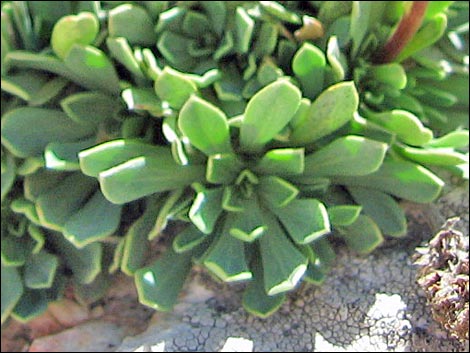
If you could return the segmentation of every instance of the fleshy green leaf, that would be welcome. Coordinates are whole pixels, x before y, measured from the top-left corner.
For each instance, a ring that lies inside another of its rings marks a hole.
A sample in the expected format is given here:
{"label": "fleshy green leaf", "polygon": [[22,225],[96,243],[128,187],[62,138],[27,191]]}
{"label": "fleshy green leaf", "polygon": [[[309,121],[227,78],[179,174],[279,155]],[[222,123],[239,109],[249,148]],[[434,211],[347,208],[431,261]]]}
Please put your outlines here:
{"label": "fleshy green leaf", "polygon": [[350,205],[340,205],[336,206],[328,207],[328,213],[331,224],[335,226],[347,226],[352,224],[357,218],[362,210],[362,206]]}
{"label": "fleshy green leaf", "polygon": [[52,285],[59,263],[57,256],[51,254],[45,251],[42,251],[37,254],[35,254],[28,258],[27,262],[25,263],[24,278],[25,284],[28,288],[35,289],[48,288]]}
{"label": "fleshy green leaf", "polygon": [[26,289],[18,303],[11,314],[14,319],[22,323],[25,323],[38,316],[42,314],[47,310],[48,302],[45,290]]}
{"label": "fleshy green leaf", "polygon": [[370,218],[364,215],[360,215],[352,225],[338,228],[348,247],[360,254],[365,254],[369,253],[382,243],[384,239],[380,230],[376,223]]}
{"label": "fleshy green leaf", "polygon": [[216,154],[209,156],[207,161],[206,178],[208,182],[216,184],[228,184],[234,181],[239,174],[243,167],[242,163],[235,154]]}
{"label": "fleshy green leaf", "polygon": [[67,57],[73,45],[78,44],[87,45],[92,43],[95,39],[99,30],[99,24],[98,20],[94,14],[87,12],[83,12],[77,15],[71,15],[63,17],[55,24],[52,32],[51,43],[52,49],[59,58],[63,59]]}
{"label": "fleshy green leaf", "polygon": [[43,170],[41,170],[36,173],[28,175],[24,178],[24,194],[25,198],[31,201],[36,201],[39,196],[44,193],[53,188],[57,187],[61,181],[66,177],[65,173]]}
{"label": "fleshy green leaf", "polygon": [[242,7],[237,7],[235,17],[235,40],[237,51],[238,53],[243,54],[248,52],[250,48],[251,40],[253,34],[255,23],[254,21],[247,13]]}
{"label": "fleshy green leaf", "polygon": [[134,275],[135,272],[145,264],[145,255],[149,247],[148,235],[154,225],[155,220],[160,210],[161,203],[161,199],[153,197],[147,199],[146,208],[142,216],[131,225],[125,236],[121,265],[121,270],[126,274],[130,276]]}
{"label": "fleshy green leaf", "polygon": [[371,218],[377,224],[384,234],[397,237],[406,235],[407,228],[407,224],[404,210],[402,209],[392,197],[380,191],[372,190],[368,188],[360,187],[348,187],[349,192],[357,203],[362,206],[363,212]]}
{"label": "fleshy green leaf", "polygon": [[266,293],[271,296],[292,290],[299,282],[307,268],[307,259],[301,253],[289,240],[275,219],[267,218],[269,233],[265,236],[261,237],[259,241],[264,275],[264,288]]}
{"label": "fleshy green leaf", "polygon": [[383,161],[387,149],[387,145],[376,141],[357,136],[347,136],[336,139],[328,145],[310,155],[305,157],[305,175],[314,177],[333,176],[337,175],[358,176],[369,174],[378,170]]}
{"label": "fleshy green leaf", "polygon": [[110,55],[114,58],[120,63],[136,77],[142,79],[145,77],[137,60],[126,38],[120,37],[117,38],[109,37],[106,40],[106,44],[109,51]]}
{"label": "fleshy green leaf", "polygon": [[167,66],[163,70],[155,82],[155,91],[158,97],[163,101],[167,101],[170,106],[176,109],[180,109],[190,97],[192,94],[197,92],[197,86],[190,80],[181,73]]}
{"label": "fleshy green leaf", "polygon": [[[15,155],[22,158],[40,156],[49,142],[72,142],[90,136],[93,132],[94,128],[89,126],[80,125],[72,121],[61,111],[42,108],[22,107],[11,111],[3,115],[1,125],[2,144],[5,146]],[[30,128],[34,125],[34,129]]]}
{"label": "fleshy green leaf", "polygon": [[413,38],[400,53],[395,60],[397,62],[401,62],[410,56],[417,54],[420,50],[430,46],[436,42],[445,32],[447,25],[447,18],[445,14],[438,14],[432,18],[420,28],[420,30],[415,34]]}
{"label": "fleshy green leaf", "polygon": [[263,268],[259,259],[255,258],[251,266],[253,273],[253,278],[247,286],[243,294],[243,300],[242,298],[243,307],[250,313],[260,317],[265,318],[269,316],[273,313],[281,306],[285,299],[285,294],[267,295],[264,288]]}
{"label": "fleshy green leaf", "polygon": [[215,188],[213,189],[204,189],[198,192],[189,212],[189,217],[196,227],[202,232],[206,234],[211,234],[222,211],[222,206],[221,208],[222,200],[223,188]]}
{"label": "fleshy green leaf", "polygon": [[189,138],[191,144],[209,156],[216,154],[231,153],[232,151],[230,140],[229,128],[226,116],[221,110],[198,97],[193,95],[186,103],[181,110],[178,122],[179,127],[185,136]]}
{"label": "fleshy green leaf", "polygon": [[117,110],[121,107],[118,101],[105,94],[98,92],[83,92],[68,96],[60,102],[62,108],[69,117],[77,123],[98,125],[105,120],[112,118]]}
{"label": "fleshy green leaf", "polygon": [[329,87],[320,94],[311,105],[307,113],[307,117],[303,119],[303,123],[297,125],[289,138],[292,143],[301,145],[310,143],[337,130],[353,118],[354,113],[357,109],[359,101],[359,97],[353,82],[342,82]]}
{"label": "fleshy green leaf", "polygon": [[297,244],[307,244],[324,236],[330,232],[330,224],[327,211],[324,205],[319,201],[315,199],[300,199],[291,201],[286,207],[275,209],[276,214],[291,237]]}
{"label": "fleshy green leaf", "polygon": [[292,62],[292,69],[294,73],[299,79],[301,83],[304,95],[310,99],[314,99],[323,88],[324,75],[325,73],[326,59],[324,53],[318,48],[312,44],[304,42],[295,55]]}
{"label": "fleshy green leaf", "polygon": [[1,323],[3,324],[10,314],[20,299],[22,295],[24,290],[20,275],[18,273],[17,269],[12,267],[5,267],[2,260],[1,267]]}
{"label": "fleshy green leaf", "polygon": [[94,47],[88,46],[74,45],[64,60],[66,67],[75,75],[77,83],[86,87],[92,87],[95,89],[116,95],[120,93],[119,79],[114,66],[104,52]]}
{"label": "fleshy green leaf", "polygon": [[423,164],[445,166],[450,166],[468,163],[468,156],[458,152],[456,152],[451,148],[432,148],[428,149],[424,148],[413,148],[413,147],[397,145],[393,147],[395,151],[399,152],[403,156],[410,160]]}
{"label": "fleshy green leaf", "polygon": [[256,152],[262,149],[266,143],[270,142],[290,121],[300,106],[301,94],[298,88],[285,80],[278,80],[259,91],[249,102],[246,108],[242,124],[240,130],[240,143],[243,150]]}
{"label": "fleshy green leaf", "polygon": [[203,242],[207,238],[207,234],[203,233],[197,229],[194,225],[190,225],[181,232],[177,234],[173,242],[173,250],[177,253],[182,253],[192,249]]}
{"label": "fleshy green leaf", "polygon": [[230,225],[226,223],[220,236],[204,255],[203,264],[222,280],[226,282],[236,282],[251,279],[252,275],[250,271],[245,257],[244,242],[228,234]]}
{"label": "fleshy green leaf", "polygon": [[121,206],[113,204],[106,200],[100,191],[96,191],[92,197],[75,213],[70,217],[64,225],[63,233],[65,238],[78,248],[82,248],[90,243],[102,240],[113,234],[117,229],[120,223],[121,213]]}
{"label": "fleshy green leaf", "polygon": [[157,146],[135,140],[125,139],[118,139],[120,140],[109,141],[83,151],[79,152],[80,166],[83,173],[90,176],[97,177],[102,172],[110,168],[123,163],[129,160],[140,156],[163,155],[168,155],[168,149],[160,146]]}
{"label": "fleshy green leaf", "polygon": [[351,186],[360,186],[382,191],[404,199],[416,202],[425,203],[433,201],[439,194],[444,184],[444,182],[428,170],[416,164],[405,161],[385,161],[380,169],[372,174],[358,178],[350,177],[336,177],[332,179],[333,183]]}
{"label": "fleshy green leaf", "polygon": [[243,199],[242,202],[243,211],[240,213],[228,213],[230,229],[229,231],[231,235],[245,242],[252,242],[266,233],[268,227],[264,223],[260,204],[255,198]]}
{"label": "fleshy green leaf", "polygon": [[167,311],[171,310],[176,302],[178,295],[191,268],[191,256],[185,253],[181,254],[176,254],[172,249],[168,249],[163,256],[158,259],[149,266],[139,269],[134,276],[140,303],[160,311]]}
{"label": "fleshy green leaf", "polygon": [[151,240],[160,235],[166,226],[170,217],[172,217],[173,207],[175,206],[182,195],[184,190],[182,189],[177,189],[172,191],[165,197],[154,223],[154,226],[151,230],[148,235],[148,239]]}
{"label": "fleshy green leaf", "polygon": [[421,122],[418,117],[407,111],[401,110],[393,110],[388,112],[374,113],[370,112],[366,114],[367,118],[379,124],[395,133],[398,139],[399,139],[405,143],[415,146],[420,146],[427,143],[432,139],[433,135],[432,131],[424,126]]}
{"label": "fleshy green leaf", "polygon": [[101,264],[102,262],[103,251],[102,244],[98,243],[93,243],[88,245],[81,249],[77,249],[74,245],[69,242],[60,234],[54,234],[53,237],[49,238],[55,245],[58,252],[68,268],[70,268],[73,274],[73,279],[79,283],[84,284],[88,284],[94,281],[94,280],[102,270]]}
{"label": "fleshy green leaf", "polygon": [[68,219],[80,209],[82,205],[91,195],[97,186],[96,181],[79,173],[73,173],[64,179],[58,186],[43,193],[39,196],[36,202],[36,207],[38,215],[42,225],[53,230],[61,231]]}
{"label": "fleshy green leaf", "polygon": [[151,194],[159,192],[173,190],[190,185],[192,183],[204,180],[205,170],[204,166],[200,165],[196,165],[180,166],[174,161],[170,150],[161,154],[153,156],[134,158],[117,166],[104,171],[99,174],[99,180],[101,185],[101,189],[106,198],[113,203],[120,204],[126,203]]}
{"label": "fleshy green leaf", "polygon": [[89,147],[95,144],[95,139],[93,138],[82,141],[67,143],[57,143],[53,142],[48,144],[45,149],[44,153],[45,167],[48,169],[62,171],[72,171],[79,170],[79,162],[78,155],[80,151]]}
{"label": "fleshy green leaf", "polygon": [[304,170],[304,149],[299,148],[297,149],[277,149],[268,151],[262,158],[253,170],[256,172],[263,174],[273,174],[281,176],[297,175],[302,173]]}
{"label": "fleshy green leaf", "polygon": [[275,176],[267,176],[260,178],[258,189],[259,195],[268,202],[268,204],[275,208],[278,207],[283,207],[290,203],[294,198],[298,195],[299,191],[295,186],[280,178]]}
{"label": "fleshy green leaf", "polygon": [[123,4],[116,7],[109,11],[108,26],[109,35],[113,37],[123,37],[127,39],[131,45],[138,45],[147,46],[154,45],[157,37],[154,32],[154,26],[149,15],[142,7],[131,4]]}
{"label": "fleshy green leaf", "polygon": [[153,116],[159,116],[163,115],[163,110],[162,103],[158,97],[155,94],[154,90],[150,88],[142,88],[132,87],[125,90],[121,94],[123,99],[126,103],[129,110],[134,111],[146,111],[150,112]]}
{"label": "fleshy green leaf", "polygon": [[443,148],[462,148],[468,146],[469,142],[469,130],[456,130],[438,138],[432,140],[427,143],[424,147]]}
{"label": "fleshy green leaf", "polygon": [[374,79],[380,82],[391,86],[399,90],[401,90],[405,88],[407,84],[407,78],[405,70],[401,64],[395,63],[386,63],[388,64],[370,66],[368,69],[368,74],[373,75]]}

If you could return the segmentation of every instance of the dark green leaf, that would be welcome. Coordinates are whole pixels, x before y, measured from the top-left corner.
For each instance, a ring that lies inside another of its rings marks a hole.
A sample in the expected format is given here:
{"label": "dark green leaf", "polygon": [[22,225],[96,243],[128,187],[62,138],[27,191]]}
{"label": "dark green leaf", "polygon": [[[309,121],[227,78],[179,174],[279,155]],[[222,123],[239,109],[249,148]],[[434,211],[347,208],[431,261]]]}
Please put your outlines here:
{"label": "dark green leaf", "polygon": [[315,199],[300,199],[291,201],[286,207],[275,209],[277,216],[293,240],[298,244],[307,244],[324,236],[330,232],[330,223],[327,211],[324,205],[319,201]]}
{"label": "dark green leaf", "polygon": [[308,98],[313,99],[322,91],[326,64],[326,60],[325,56],[321,50],[315,46],[305,41],[296,53],[292,62],[292,69],[294,73],[299,79],[301,83],[304,95]]}
{"label": "dark green leaf", "polygon": [[36,317],[37,317],[44,313],[47,309],[48,303],[48,299],[44,290],[27,289],[23,294],[20,300],[16,306],[11,314],[14,319],[22,323],[25,323]]}
{"label": "dark green leaf", "polygon": [[37,212],[42,225],[53,230],[62,231],[64,226],[70,217],[80,210],[82,205],[91,195],[97,187],[96,181],[79,173],[73,173],[64,179],[58,186],[43,193],[39,196],[36,202]]}
{"label": "dark green leaf", "polygon": [[172,249],[168,249],[163,256],[158,259],[148,266],[138,270],[135,274],[135,281],[140,302],[145,305],[160,311],[167,311],[171,310],[176,302],[178,295],[191,268],[191,256],[185,253],[181,254],[176,254]]}
{"label": "dark green leaf", "polygon": [[120,93],[119,79],[114,66],[104,52],[94,47],[88,46],[74,45],[64,60],[65,65],[76,78],[74,81],[88,88],[89,87],[115,95]]}
{"label": "dark green leaf", "polygon": [[51,43],[52,49],[59,58],[65,59],[75,44],[87,45],[92,43],[95,39],[99,31],[99,23],[97,18],[91,13],[87,12],[83,12],[77,15],[71,15],[63,17],[55,24],[52,32]]}
{"label": "dark green leaf", "polygon": [[259,195],[272,207],[283,207],[290,203],[294,198],[298,195],[299,191],[295,186],[280,178],[275,176],[268,176],[260,178],[258,189]]}
{"label": "dark green leaf", "polygon": [[[2,118],[1,127],[2,143],[15,155],[23,158],[36,156],[40,156],[49,142],[70,142],[77,141],[92,134],[94,129],[93,127],[78,124],[72,121],[61,111],[42,108],[22,107],[13,110],[5,114]],[[34,129],[30,128],[34,125]]]}
{"label": "dark green leaf", "polygon": [[209,156],[207,161],[206,178],[208,182],[216,184],[228,184],[232,182],[236,179],[243,167],[242,163],[235,154],[216,154]]}
{"label": "dark green leaf", "polygon": [[213,189],[204,189],[198,192],[189,212],[189,217],[196,227],[202,232],[206,234],[211,234],[222,211],[222,200],[223,188],[215,188]]}
{"label": "dark green leaf", "polygon": [[246,108],[242,124],[240,130],[240,143],[243,150],[256,152],[262,149],[266,143],[270,142],[290,121],[300,106],[301,94],[298,88],[285,80],[278,80],[259,91],[249,102]]}
{"label": "dark green leaf", "polygon": [[94,281],[102,270],[101,264],[102,262],[103,251],[102,244],[98,243],[93,243],[88,245],[81,249],[77,249],[74,245],[69,242],[60,234],[54,234],[54,236],[49,239],[54,243],[58,252],[68,268],[72,271],[74,280],[82,284],[88,284]]}
{"label": "dark green leaf", "polygon": [[51,254],[45,251],[42,251],[29,257],[25,264],[24,274],[24,278],[25,284],[28,288],[35,289],[49,288],[52,285],[59,263],[57,256]]}
{"label": "dark green leaf", "polygon": [[94,194],[81,208],[68,219],[64,225],[63,231],[64,237],[78,248],[82,248],[90,243],[102,240],[113,234],[117,229],[120,223],[121,213],[122,207],[111,203],[105,199],[102,193],[98,190]]}
{"label": "dark green leaf", "polygon": [[2,260],[1,269],[1,323],[3,324],[10,314],[20,299],[24,291],[22,282],[19,274],[16,268],[4,266],[3,262]]}
{"label": "dark green leaf", "polygon": [[358,178],[350,177],[337,177],[332,180],[334,183],[352,186],[360,186],[382,191],[407,200],[424,203],[433,201],[439,194],[444,184],[444,182],[428,170],[416,164],[405,161],[385,161],[380,169],[376,172],[372,174]]}
{"label": "dark green leaf", "polygon": [[262,158],[253,170],[258,173],[265,174],[273,174],[281,176],[297,175],[303,173],[304,169],[304,149],[299,148],[297,149],[277,149],[268,151]]}
{"label": "dark green leaf", "polygon": [[368,188],[360,187],[348,187],[348,191],[357,203],[362,206],[363,213],[367,215],[377,224],[384,234],[397,237],[406,235],[407,228],[407,224],[404,210],[402,209],[392,197],[380,191],[372,190]]}
{"label": "dark green leaf", "polygon": [[189,225],[189,226],[179,233],[176,236],[173,242],[173,250],[177,253],[182,253],[190,250],[200,244],[206,239],[207,235],[201,232],[193,225]]}
{"label": "dark green leaf", "polygon": [[132,87],[124,90],[121,95],[123,99],[126,103],[128,109],[132,111],[146,111],[150,112],[153,116],[163,116],[163,110],[162,103],[159,98],[155,95],[155,91],[150,88],[142,88]]}
{"label": "dark green leaf", "polygon": [[221,110],[198,97],[193,95],[186,103],[181,110],[178,122],[179,127],[185,136],[189,138],[191,144],[209,156],[217,154],[231,153],[232,151],[230,140],[229,128],[226,116]]}
{"label": "dark green leaf", "polygon": [[248,52],[250,48],[251,40],[253,33],[255,24],[253,20],[242,7],[237,7],[235,17],[235,40],[237,52],[241,54],[244,54]]}
{"label": "dark green leaf", "polygon": [[[83,173],[90,176],[97,177],[102,172],[110,168],[123,163],[133,158],[141,156],[164,155],[168,155],[168,149],[160,146],[157,146],[135,140],[125,139],[118,139],[120,140],[109,141],[83,151],[79,152],[80,166]],[[171,158],[167,158],[167,163],[171,162]]]}
{"label": "dark green leaf", "polygon": [[277,310],[281,306],[285,299],[285,294],[267,295],[264,288],[263,268],[259,259],[255,258],[252,264],[253,278],[247,286],[243,294],[242,305],[250,313],[265,319]]}
{"label": "dark green leaf", "polygon": [[149,46],[154,45],[157,37],[154,32],[154,26],[151,18],[142,7],[131,4],[123,4],[109,11],[108,26],[109,35],[113,37],[123,37],[127,39],[131,45]]}
{"label": "dark green leaf", "polygon": [[181,73],[167,66],[163,70],[155,82],[154,88],[156,93],[161,100],[167,102],[172,107],[176,109],[180,109],[193,93],[197,93],[197,86],[190,80]]}
{"label": "dark green leaf", "polygon": [[145,77],[137,60],[126,38],[121,37],[115,38],[109,37],[106,39],[106,43],[109,50],[111,56],[117,60],[120,63],[135,76],[141,79]]}
{"label": "dark green leaf", "polygon": [[57,143],[53,142],[48,144],[44,152],[45,167],[52,170],[65,171],[74,171],[80,169],[78,155],[80,151],[89,147],[95,144],[95,138],[77,142],[65,143]]}
{"label": "dark green leaf", "polygon": [[154,193],[165,191],[173,190],[204,180],[205,170],[204,166],[200,165],[196,165],[180,166],[174,161],[169,150],[159,155],[134,158],[117,166],[102,172],[98,175],[102,191],[106,198],[110,201],[117,204],[123,204]]}
{"label": "dark green leaf", "polygon": [[98,92],[83,92],[68,96],[60,102],[62,108],[69,117],[77,123],[86,124],[98,125],[105,120],[113,117],[117,110],[121,107],[120,102],[105,94]]}
{"label": "dark green leaf", "polygon": [[267,227],[264,222],[260,204],[255,198],[251,198],[247,199],[243,199],[241,204],[243,208],[242,213],[228,213],[230,229],[229,231],[231,235],[245,242],[252,242],[262,236],[267,231]]}
{"label": "dark green leaf", "polygon": [[330,87],[321,93],[311,105],[306,117],[301,124],[299,123],[293,131],[290,137],[290,141],[295,144],[305,144],[310,143],[337,130],[351,120],[358,106],[359,100],[358,94],[353,82],[341,82]]}
{"label": "dark green leaf", "polygon": [[383,161],[387,149],[387,145],[383,143],[357,136],[347,136],[336,139],[328,145],[310,155],[305,158],[305,175],[314,177],[333,176],[337,175],[358,176],[369,174],[378,170]]}
{"label": "dark green leaf", "polygon": [[341,233],[348,247],[360,254],[366,254],[372,251],[383,242],[383,236],[375,222],[369,217],[361,214],[352,225],[339,228],[338,229]]}
{"label": "dark green leaf", "polygon": [[161,199],[153,197],[154,198],[148,198],[146,204],[146,208],[142,216],[131,225],[125,236],[124,249],[123,247],[122,261],[120,267],[123,272],[131,277],[140,268],[144,265],[145,261],[145,256],[144,256],[149,248],[149,244],[148,235],[152,228],[161,206]]}
{"label": "dark green leaf", "polygon": [[350,205],[340,205],[336,206],[328,207],[328,213],[331,224],[335,226],[347,226],[352,224],[357,218],[362,210],[362,206]]}
{"label": "dark green leaf", "polygon": [[226,222],[223,230],[220,236],[204,255],[203,259],[203,264],[221,279],[225,282],[236,282],[251,279],[252,275],[248,267],[247,262],[245,257],[244,242],[229,235],[229,231],[230,225]]}
{"label": "dark green leaf", "polygon": [[306,270],[308,261],[289,240],[276,220],[269,215],[266,220],[268,226],[269,232],[266,236],[261,237],[259,241],[264,275],[264,288],[266,293],[271,296],[292,290],[298,283]]}

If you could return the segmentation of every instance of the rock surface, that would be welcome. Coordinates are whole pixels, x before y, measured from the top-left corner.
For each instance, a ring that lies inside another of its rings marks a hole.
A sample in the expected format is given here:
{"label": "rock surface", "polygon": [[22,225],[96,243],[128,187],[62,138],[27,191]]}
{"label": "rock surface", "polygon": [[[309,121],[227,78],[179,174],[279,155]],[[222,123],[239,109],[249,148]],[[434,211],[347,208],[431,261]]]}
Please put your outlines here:
{"label": "rock surface", "polygon": [[278,351],[343,352],[354,351],[377,352],[464,351],[468,350],[468,342],[463,344],[449,337],[432,318],[430,310],[416,280],[416,270],[412,263],[412,256],[419,243],[432,237],[446,219],[457,215],[463,217],[459,227],[468,237],[468,182],[445,195],[436,205],[424,206],[412,204],[404,204],[410,219],[408,236],[404,239],[390,240],[368,257],[360,257],[340,248],[336,265],[321,288],[306,286],[291,295],[289,299],[277,313],[266,319],[259,319],[247,314],[240,304],[240,287],[218,287],[201,273],[196,273],[173,313],[156,313],[148,329],[139,336],[126,338],[117,351],[123,352],[136,351],[166,351]]}

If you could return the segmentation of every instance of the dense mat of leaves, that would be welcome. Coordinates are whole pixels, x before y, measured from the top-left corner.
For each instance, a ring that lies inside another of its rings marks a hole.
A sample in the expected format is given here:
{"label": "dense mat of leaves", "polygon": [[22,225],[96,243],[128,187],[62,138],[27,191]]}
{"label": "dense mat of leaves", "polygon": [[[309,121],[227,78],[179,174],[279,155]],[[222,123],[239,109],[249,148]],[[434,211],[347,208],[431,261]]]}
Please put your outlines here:
{"label": "dense mat of leaves", "polygon": [[[2,162],[2,323],[11,316],[24,322],[44,311],[48,302],[61,296],[65,287],[72,284],[77,296],[87,302],[98,299],[106,289],[110,275],[119,270],[134,277],[141,302],[158,310],[171,310],[193,264],[203,266],[217,279],[227,282],[247,281],[242,303],[249,313],[267,317],[281,305],[287,293],[303,282],[321,284],[335,259],[331,239],[340,240],[359,254],[371,252],[387,237],[406,236],[406,218],[397,201],[431,202],[438,197],[444,182],[438,176],[443,170],[468,179],[468,2],[257,1],[117,2],[112,1],[6,2],[2,2],[1,108]],[[170,247],[150,263],[146,258],[151,240],[159,236],[170,220],[182,222],[182,231],[169,240]]]}

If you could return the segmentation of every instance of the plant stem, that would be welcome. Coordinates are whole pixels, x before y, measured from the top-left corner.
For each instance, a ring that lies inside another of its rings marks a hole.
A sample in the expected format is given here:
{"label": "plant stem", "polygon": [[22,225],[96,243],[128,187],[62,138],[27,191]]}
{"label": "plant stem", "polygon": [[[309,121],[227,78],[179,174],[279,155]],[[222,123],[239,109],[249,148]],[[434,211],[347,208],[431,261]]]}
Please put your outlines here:
{"label": "plant stem", "polygon": [[412,39],[422,24],[429,1],[413,1],[411,9],[403,17],[394,33],[378,54],[376,61],[376,63],[387,63],[392,62]]}

